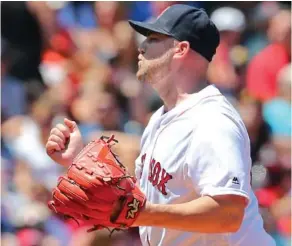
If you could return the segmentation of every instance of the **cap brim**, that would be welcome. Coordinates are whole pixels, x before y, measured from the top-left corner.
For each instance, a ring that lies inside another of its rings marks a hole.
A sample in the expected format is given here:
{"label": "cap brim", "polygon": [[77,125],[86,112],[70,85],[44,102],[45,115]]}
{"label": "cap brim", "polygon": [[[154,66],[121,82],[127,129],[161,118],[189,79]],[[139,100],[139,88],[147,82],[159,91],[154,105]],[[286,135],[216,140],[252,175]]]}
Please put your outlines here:
{"label": "cap brim", "polygon": [[133,21],[129,20],[129,23],[130,25],[134,30],[142,35],[147,37],[149,34],[154,33],[158,33],[162,34],[167,35],[169,36],[170,34],[158,27],[159,26],[155,23],[149,23],[145,22]]}

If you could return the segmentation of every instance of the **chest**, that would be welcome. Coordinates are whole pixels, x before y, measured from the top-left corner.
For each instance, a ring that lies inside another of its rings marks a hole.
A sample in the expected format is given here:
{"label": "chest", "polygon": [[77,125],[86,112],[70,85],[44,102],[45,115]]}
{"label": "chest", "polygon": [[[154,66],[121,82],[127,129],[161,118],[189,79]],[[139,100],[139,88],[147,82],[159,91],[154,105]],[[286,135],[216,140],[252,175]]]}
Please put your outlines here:
{"label": "chest", "polygon": [[147,195],[148,199],[158,202],[169,201],[169,199],[174,199],[179,198],[184,194],[189,193],[188,184],[189,183],[186,177],[185,166],[185,159],[188,151],[189,143],[193,129],[191,123],[187,119],[183,120],[175,121],[165,126],[161,126],[150,133],[142,147],[141,156],[141,163],[140,186]]}

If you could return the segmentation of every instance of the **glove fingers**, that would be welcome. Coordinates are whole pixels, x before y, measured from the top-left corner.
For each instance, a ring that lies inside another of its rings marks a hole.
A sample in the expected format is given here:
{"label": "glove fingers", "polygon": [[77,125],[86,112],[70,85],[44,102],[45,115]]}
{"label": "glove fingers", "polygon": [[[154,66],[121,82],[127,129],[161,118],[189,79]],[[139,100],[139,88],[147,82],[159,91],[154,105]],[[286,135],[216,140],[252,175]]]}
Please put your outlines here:
{"label": "glove fingers", "polygon": [[[105,221],[108,216],[110,210],[111,212],[111,206],[102,206],[101,210],[97,203],[94,206],[93,202],[90,202],[91,203],[93,208],[88,207],[88,202],[84,203],[84,205],[80,204],[74,200],[74,201],[69,198],[58,189],[56,188],[54,192],[53,191],[53,196],[55,203],[56,210],[61,209],[63,214],[64,210],[65,211],[73,212],[74,213],[78,212],[78,214],[83,214],[91,218],[100,219],[104,219]],[[62,208],[57,208],[60,207]]]}
{"label": "glove fingers", "polygon": [[[59,190],[58,188],[59,188],[59,185],[55,190],[53,194],[54,198],[58,200],[64,204],[66,206],[71,206],[71,204],[75,204],[76,209],[80,209],[78,207],[79,204],[78,203],[84,204],[86,208],[95,209],[101,212],[108,212],[112,210],[112,204],[101,199],[95,198],[97,197],[91,197],[93,198],[87,201],[73,199],[75,198],[74,196],[72,200],[66,195],[66,189],[63,189],[65,188]],[[61,188],[64,186],[62,186],[60,187]],[[63,192],[64,190],[65,190],[65,192]],[[71,194],[72,193],[68,194],[71,195]]]}
{"label": "glove fingers", "polygon": [[48,207],[55,212],[59,214],[66,215],[71,217],[76,220],[79,220],[78,224],[81,220],[83,226],[102,225],[102,227],[98,229],[103,229],[103,227],[116,227],[116,225],[115,225],[110,222],[109,221],[107,216],[106,215],[102,216],[103,213],[99,213],[100,216],[94,217],[91,216],[93,215],[88,213],[82,214],[83,213],[78,213],[71,208],[60,204],[58,201],[51,201],[48,203]]}
{"label": "glove fingers", "polygon": [[57,188],[56,188],[53,193],[53,197],[56,203],[56,205],[58,205],[72,208],[74,211],[78,211],[83,212],[81,211],[86,210],[86,207],[83,205],[79,203],[75,200],[72,200],[64,194]]}
{"label": "glove fingers", "polygon": [[87,193],[94,195],[97,195],[96,192],[98,189],[98,197],[102,197],[104,200],[109,201],[114,201],[111,199],[117,195],[111,196],[108,194],[114,193],[121,194],[122,196],[123,191],[106,183],[106,182],[102,181],[102,178],[95,175],[94,176],[87,173],[85,169],[81,171],[79,170],[73,165],[68,173],[68,177],[75,182],[81,187],[85,189]]}
{"label": "glove fingers", "polygon": [[84,217],[81,215],[85,214],[88,209],[88,208],[77,202],[72,200],[69,198],[59,190],[56,188],[53,193],[54,202],[55,208],[59,213],[66,214],[70,215],[75,218],[82,219],[83,221]]}
{"label": "glove fingers", "polygon": [[[111,211],[112,207],[112,205],[110,205],[114,203],[114,196],[112,196],[112,201],[105,201],[101,198],[109,194],[107,191],[107,193],[101,189],[102,192],[98,192],[98,197],[96,196],[91,196],[90,192],[82,190],[78,185],[70,183],[69,179],[63,178],[60,182],[58,186],[59,190],[64,194],[66,199],[70,198],[75,201],[82,204],[85,204],[85,206],[92,209],[96,209],[100,211],[105,212]],[[100,194],[104,193],[104,195]]]}
{"label": "glove fingers", "polygon": [[100,200],[95,199],[97,200],[91,200],[87,202],[86,201],[86,205],[88,208],[97,210],[101,212],[108,212],[112,210],[112,204],[109,203],[99,199]]}
{"label": "glove fingers", "polygon": [[59,214],[66,215],[71,217],[75,220],[80,220],[76,222],[79,224],[81,221],[83,226],[90,226],[97,225],[102,226],[98,229],[102,229],[105,227],[115,227],[112,223],[108,222],[109,221],[105,218],[100,217],[99,219],[95,218],[89,217],[89,215],[78,213],[72,209],[72,208],[61,205],[57,202],[59,201],[51,201],[48,203],[48,207],[55,212]]}
{"label": "glove fingers", "polygon": [[88,190],[96,189],[96,187],[104,185],[102,181],[97,177],[99,175],[95,174],[93,176],[93,172],[88,171],[89,167],[83,167],[80,171],[76,165],[72,165],[68,171],[68,177],[73,180],[81,186]]}
{"label": "glove fingers", "polygon": [[[117,196],[120,196],[124,194],[124,191],[119,189],[119,188],[109,185],[102,181],[98,177],[94,177],[86,173],[85,170],[80,171],[73,165],[68,173],[68,177],[72,180],[78,184],[79,191],[78,194],[83,199],[82,202],[92,200],[96,200],[96,202],[103,201],[107,202],[114,203],[115,200]],[[71,190],[72,184],[71,185],[69,181],[68,189]],[[86,191],[84,191],[79,187],[81,187]],[[75,167],[76,173],[74,170]],[[98,193],[96,192],[98,189]],[[65,189],[64,192],[66,192]]]}
{"label": "glove fingers", "polygon": [[49,209],[50,209],[56,213],[59,214],[70,216],[76,219],[80,219],[83,220],[83,219],[82,215],[78,213],[69,207],[67,207],[63,205],[57,201],[50,201],[48,204]]}
{"label": "glove fingers", "polygon": [[83,190],[76,184],[71,182],[68,178],[64,177],[61,177],[59,183],[57,187],[62,193],[66,195],[66,197],[70,198],[81,203],[87,202],[87,201],[91,199],[88,197],[89,193],[87,193]]}

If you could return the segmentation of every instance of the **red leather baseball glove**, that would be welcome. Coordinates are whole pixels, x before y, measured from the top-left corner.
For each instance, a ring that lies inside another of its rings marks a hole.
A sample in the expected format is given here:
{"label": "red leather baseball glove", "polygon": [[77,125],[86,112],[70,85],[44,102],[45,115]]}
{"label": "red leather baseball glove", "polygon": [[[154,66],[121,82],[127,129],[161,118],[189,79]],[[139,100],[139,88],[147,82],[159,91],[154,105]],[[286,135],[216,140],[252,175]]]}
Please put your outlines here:
{"label": "red leather baseball glove", "polygon": [[111,150],[112,142],[117,142],[112,135],[110,138],[101,137],[100,139],[90,142],[78,155],[68,169],[66,176],[60,177],[57,187],[53,191],[53,200],[49,202],[48,206],[55,212],[82,222],[86,225],[94,226],[89,231],[110,227],[115,228],[128,228],[133,224],[146,202],[145,196],[136,185],[136,179],[128,174],[126,169]]}

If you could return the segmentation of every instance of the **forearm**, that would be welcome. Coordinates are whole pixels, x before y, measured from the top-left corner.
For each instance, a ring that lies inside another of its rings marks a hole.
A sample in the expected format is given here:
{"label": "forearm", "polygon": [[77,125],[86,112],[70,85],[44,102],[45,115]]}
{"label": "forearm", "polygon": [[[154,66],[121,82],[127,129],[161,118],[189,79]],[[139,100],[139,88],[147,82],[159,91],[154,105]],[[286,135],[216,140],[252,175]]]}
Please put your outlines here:
{"label": "forearm", "polygon": [[224,202],[219,202],[210,197],[206,196],[189,202],[181,204],[170,204],[166,205],[156,204],[147,204],[144,211],[139,216],[135,223],[136,226],[147,226],[162,227],[179,230],[206,233],[224,233],[237,231],[242,221],[243,216],[242,207],[232,204],[226,201]]}

